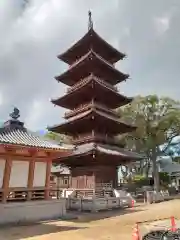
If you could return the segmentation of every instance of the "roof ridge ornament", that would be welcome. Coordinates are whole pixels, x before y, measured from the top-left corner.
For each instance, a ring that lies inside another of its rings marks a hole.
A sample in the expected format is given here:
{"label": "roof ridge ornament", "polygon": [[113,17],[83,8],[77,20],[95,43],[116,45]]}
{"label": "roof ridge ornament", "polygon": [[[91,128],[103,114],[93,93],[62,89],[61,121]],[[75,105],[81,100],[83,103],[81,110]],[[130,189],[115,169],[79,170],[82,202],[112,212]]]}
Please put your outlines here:
{"label": "roof ridge ornament", "polygon": [[90,10],[88,12],[89,19],[88,24],[88,30],[93,29],[93,27],[92,14]]}
{"label": "roof ridge ornament", "polygon": [[13,112],[8,115],[14,120],[17,120],[20,116],[20,110],[16,107],[14,107]]}

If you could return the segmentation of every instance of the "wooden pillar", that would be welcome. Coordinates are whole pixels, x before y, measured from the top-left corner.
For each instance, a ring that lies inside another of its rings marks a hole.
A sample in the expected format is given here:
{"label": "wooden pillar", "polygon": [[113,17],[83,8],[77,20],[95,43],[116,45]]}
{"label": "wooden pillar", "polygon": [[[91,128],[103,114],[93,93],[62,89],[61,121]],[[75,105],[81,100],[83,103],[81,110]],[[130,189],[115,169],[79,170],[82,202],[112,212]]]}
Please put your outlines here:
{"label": "wooden pillar", "polygon": [[28,180],[27,189],[28,187],[27,200],[31,200],[32,196],[32,191],[31,191],[33,187],[34,174],[35,164],[35,159],[32,159],[31,161],[30,159],[29,166]]}
{"label": "wooden pillar", "polygon": [[3,191],[2,202],[5,203],[7,199],[7,197],[9,193],[9,184],[11,171],[12,165],[12,160],[9,156],[8,158],[6,158],[5,168],[4,172],[3,181]]}
{"label": "wooden pillar", "polygon": [[56,178],[57,186],[56,184],[57,190],[57,199],[61,198],[60,197],[60,176],[56,176]]}
{"label": "wooden pillar", "polygon": [[48,160],[46,168],[46,178],[45,189],[46,187],[45,192],[45,198],[46,200],[50,199],[49,193],[50,191],[50,179],[51,171],[52,161],[50,160]]}

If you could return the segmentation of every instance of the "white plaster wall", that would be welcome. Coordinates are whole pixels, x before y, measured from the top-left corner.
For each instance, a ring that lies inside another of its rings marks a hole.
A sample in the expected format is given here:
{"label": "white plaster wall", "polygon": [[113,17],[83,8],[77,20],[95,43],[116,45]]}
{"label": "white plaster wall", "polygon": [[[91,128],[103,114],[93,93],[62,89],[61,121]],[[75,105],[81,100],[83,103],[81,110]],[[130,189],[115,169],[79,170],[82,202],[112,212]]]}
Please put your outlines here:
{"label": "white plaster wall", "polygon": [[3,180],[4,175],[5,163],[6,160],[4,159],[0,159],[0,188],[2,188]]}
{"label": "white plaster wall", "polygon": [[45,186],[46,176],[46,169],[47,163],[45,162],[36,162],[35,165],[34,177],[33,184],[34,187],[43,187]]}
{"label": "white plaster wall", "polygon": [[12,165],[12,167],[10,177],[10,181],[9,186],[12,187],[27,187],[28,179],[29,166],[29,162],[27,161],[17,161],[13,160]]}
{"label": "white plaster wall", "polygon": [[0,213],[1,215],[0,220],[0,224],[14,223],[35,222],[42,220],[50,220],[58,218],[66,215],[66,199],[58,199],[60,200],[40,201],[32,201],[20,203],[14,203],[0,204]]}

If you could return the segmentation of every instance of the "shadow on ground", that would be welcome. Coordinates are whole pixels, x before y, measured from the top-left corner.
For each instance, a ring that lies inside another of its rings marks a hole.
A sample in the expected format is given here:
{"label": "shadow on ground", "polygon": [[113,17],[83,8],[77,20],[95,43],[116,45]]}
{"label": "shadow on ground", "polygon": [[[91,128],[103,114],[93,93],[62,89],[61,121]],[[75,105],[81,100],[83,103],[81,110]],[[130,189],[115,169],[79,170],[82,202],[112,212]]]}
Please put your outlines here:
{"label": "shadow on ground", "polygon": [[107,211],[101,211],[93,213],[91,212],[83,212],[71,211],[70,210],[69,215],[72,215],[72,217],[71,219],[67,219],[67,221],[76,222],[85,223],[93,221],[101,220],[113,217],[121,216],[126,214],[130,214],[132,213],[144,211],[144,209],[132,209],[126,208],[128,209],[115,209]]}
{"label": "shadow on ground", "polygon": [[35,237],[47,234],[55,233],[59,232],[75,230],[82,229],[86,228],[84,227],[67,226],[61,225],[63,226],[58,226],[52,223],[51,224],[43,223],[38,223],[34,224],[28,224],[25,226],[19,226],[9,227],[11,226],[1,227],[0,230],[0,240],[5,240],[3,239],[11,240],[15,240],[24,239],[32,237]]}

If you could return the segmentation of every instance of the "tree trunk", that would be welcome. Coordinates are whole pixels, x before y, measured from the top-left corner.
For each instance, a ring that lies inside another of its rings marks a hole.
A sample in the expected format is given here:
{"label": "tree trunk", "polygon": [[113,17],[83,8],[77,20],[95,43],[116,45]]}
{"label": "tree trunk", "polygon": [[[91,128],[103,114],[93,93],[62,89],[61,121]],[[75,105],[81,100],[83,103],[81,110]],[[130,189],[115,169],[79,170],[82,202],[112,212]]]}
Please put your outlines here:
{"label": "tree trunk", "polygon": [[146,161],[148,161],[145,169],[145,177],[148,178],[149,177],[150,163],[149,159]]}
{"label": "tree trunk", "polygon": [[153,170],[154,184],[154,190],[158,192],[160,191],[160,186],[159,177],[159,173],[157,163],[156,161],[157,159],[156,149],[152,149],[152,166]]}
{"label": "tree trunk", "polygon": [[[126,178],[128,174],[128,167],[126,166],[120,166],[120,169],[124,179],[126,179]],[[124,168],[124,169],[123,170],[123,168]]]}

